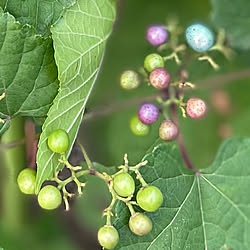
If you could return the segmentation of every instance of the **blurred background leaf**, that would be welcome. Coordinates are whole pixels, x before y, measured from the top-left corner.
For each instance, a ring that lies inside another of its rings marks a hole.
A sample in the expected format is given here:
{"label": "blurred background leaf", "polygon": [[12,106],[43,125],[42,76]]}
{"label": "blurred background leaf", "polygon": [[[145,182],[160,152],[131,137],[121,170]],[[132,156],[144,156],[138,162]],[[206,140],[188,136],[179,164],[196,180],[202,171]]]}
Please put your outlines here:
{"label": "blurred background leaf", "polygon": [[211,14],[212,21],[217,29],[224,28],[229,38],[229,41],[232,47],[239,49],[250,49],[250,42],[249,44],[250,36],[249,30],[250,22],[250,0],[239,0],[235,1],[227,0],[211,0],[211,5],[212,3],[213,10]]}

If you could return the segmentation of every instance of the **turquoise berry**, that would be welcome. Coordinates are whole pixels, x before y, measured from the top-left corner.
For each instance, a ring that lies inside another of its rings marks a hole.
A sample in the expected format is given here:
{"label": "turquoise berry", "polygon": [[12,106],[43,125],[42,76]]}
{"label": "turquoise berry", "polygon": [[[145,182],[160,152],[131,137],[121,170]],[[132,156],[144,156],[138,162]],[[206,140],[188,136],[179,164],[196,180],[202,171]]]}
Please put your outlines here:
{"label": "turquoise berry", "polygon": [[62,200],[61,194],[59,190],[54,186],[50,185],[47,185],[41,189],[38,195],[38,202],[40,206],[44,209],[50,210],[55,209],[61,204]]}
{"label": "turquoise berry", "polygon": [[50,134],[48,138],[48,145],[50,149],[54,152],[58,153],[62,153],[66,151],[68,149],[69,145],[69,139],[68,135],[66,131],[61,129],[57,129]]}
{"label": "turquoise berry", "polygon": [[134,179],[127,173],[120,173],[114,177],[113,183],[115,192],[120,196],[125,197],[127,197],[133,194],[135,190],[135,186]]}
{"label": "turquoise berry", "polygon": [[144,63],[144,68],[149,72],[150,72],[155,69],[158,68],[163,68],[164,66],[164,62],[163,58],[158,54],[155,53],[151,54],[150,54],[145,58]]}
{"label": "turquoise berry", "polygon": [[109,249],[113,249],[117,244],[119,240],[119,235],[117,230],[112,226],[106,226],[108,225],[101,227],[98,232],[98,240],[100,244],[103,248]]}
{"label": "turquoise berry", "polygon": [[142,123],[139,119],[137,115],[136,115],[132,117],[130,121],[130,128],[133,133],[137,136],[145,136],[149,134],[150,129],[149,125]]}
{"label": "turquoise berry", "polygon": [[209,28],[204,25],[198,23],[190,25],[188,28],[187,28],[185,33],[186,39],[187,42],[192,49],[198,52],[204,52],[208,50],[213,46],[214,42],[214,36],[212,32]]}
{"label": "turquoise berry", "polygon": [[34,194],[35,192],[36,175],[36,171],[35,170],[30,168],[26,168],[21,171],[18,176],[17,181],[20,191],[26,194]]}
{"label": "turquoise berry", "polygon": [[130,90],[135,89],[139,86],[140,82],[140,80],[138,75],[135,71],[129,70],[125,70],[121,75],[120,80],[120,84],[123,89]]}

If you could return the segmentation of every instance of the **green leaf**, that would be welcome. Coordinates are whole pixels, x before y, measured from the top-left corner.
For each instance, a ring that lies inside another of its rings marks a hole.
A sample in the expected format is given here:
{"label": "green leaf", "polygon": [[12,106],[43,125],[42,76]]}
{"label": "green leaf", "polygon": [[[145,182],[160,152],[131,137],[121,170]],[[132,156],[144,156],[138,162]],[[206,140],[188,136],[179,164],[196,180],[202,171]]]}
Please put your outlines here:
{"label": "green leaf", "polygon": [[250,185],[250,168],[247,166],[250,161],[250,139],[229,139],[222,145],[214,162],[209,168],[205,169],[200,173],[195,174],[187,169],[183,162],[179,150],[175,144],[162,144],[156,147],[152,153],[147,155],[143,160],[148,160],[148,165],[140,169],[147,182],[160,188],[164,196],[164,201],[162,206],[158,211],[148,214],[153,222],[153,230],[148,235],[141,237],[135,236],[129,231],[128,224],[129,213],[127,209],[121,204],[115,209],[119,216],[114,224],[119,231],[120,237],[119,245],[114,249],[144,250],[167,249],[190,249],[194,250],[209,249],[234,249],[241,250],[248,249],[250,245],[250,197],[249,193]]}
{"label": "green leaf", "polygon": [[68,132],[70,140],[70,151],[77,134],[83,115],[86,103],[93,87],[100,69],[106,42],[111,32],[115,16],[115,2],[108,0],[103,0],[91,1],[79,0],[74,6],[66,11],[60,22],[52,28],[52,37],[54,42],[55,52],[55,57],[59,73],[60,86],[59,93],[55,99],[47,118],[43,126],[43,131],[41,135],[37,157],[37,162],[38,168],[37,175],[36,192],[38,192],[42,183],[47,179],[51,177],[55,171],[61,169],[62,165],[58,163],[59,155],[50,151],[47,145],[47,139],[49,134],[54,130],[60,128]]}
{"label": "green leaf", "polygon": [[250,24],[250,0],[239,0],[235,1],[227,0],[211,0],[212,8],[212,13],[211,17],[214,24],[217,29],[224,28],[231,42],[232,47],[240,49],[250,49],[250,42],[249,44],[250,36],[249,30]]}
{"label": "green leaf", "polygon": [[37,33],[43,35],[50,35],[50,26],[54,24],[59,20],[63,13],[65,9],[73,5],[77,1],[73,0],[16,0],[0,0],[0,6],[6,11],[13,15],[20,23],[25,24],[29,24],[34,27]]}
{"label": "green leaf", "polygon": [[0,7],[0,96],[5,92],[6,96],[0,100],[0,115],[8,124],[9,116],[12,118],[19,116],[45,116],[57,92],[59,82],[57,78],[57,69],[54,61],[52,43],[52,39],[49,38],[45,39],[39,36],[35,35],[35,31],[28,25],[22,25],[15,20],[13,16],[7,13],[4,13]]}

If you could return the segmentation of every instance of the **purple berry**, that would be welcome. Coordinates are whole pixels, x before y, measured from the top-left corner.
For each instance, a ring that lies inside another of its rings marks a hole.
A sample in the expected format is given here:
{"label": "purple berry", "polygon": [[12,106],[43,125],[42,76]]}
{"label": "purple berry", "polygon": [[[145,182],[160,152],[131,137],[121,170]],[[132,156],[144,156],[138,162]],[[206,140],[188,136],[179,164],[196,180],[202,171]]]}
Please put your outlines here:
{"label": "purple berry", "polygon": [[192,118],[197,119],[203,117],[205,115],[207,107],[206,108],[206,104],[202,99],[198,98],[191,98],[187,101],[186,108],[187,114]]}
{"label": "purple berry", "polygon": [[171,141],[175,139],[178,135],[179,130],[178,129],[178,128],[174,122],[170,120],[163,120],[161,124],[160,123],[159,132],[159,136],[162,140],[167,141]]}
{"label": "purple berry", "polygon": [[156,46],[160,45],[166,41],[168,37],[168,32],[163,26],[159,25],[152,25],[154,26],[150,26],[147,30],[146,36],[148,41],[151,45]]}
{"label": "purple berry", "polygon": [[150,84],[154,87],[158,89],[162,89],[167,88],[169,84],[171,79],[170,80],[170,75],[168,71],[164,68],[156,68],[151,72],[149,77],[150,81]]}
{"label": "purple berry", "polygon": [[141,122],[145,124],[151,124],[158,120],[159,114],[159,110],[154,104],[150,103],[146,103],[140,106],[138,113],[138,117]]}

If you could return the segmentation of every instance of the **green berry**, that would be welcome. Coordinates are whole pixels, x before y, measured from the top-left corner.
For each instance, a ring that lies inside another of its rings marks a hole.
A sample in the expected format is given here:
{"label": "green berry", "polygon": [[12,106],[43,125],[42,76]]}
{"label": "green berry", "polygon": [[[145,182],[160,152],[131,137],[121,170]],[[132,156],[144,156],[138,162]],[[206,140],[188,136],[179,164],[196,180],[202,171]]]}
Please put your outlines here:
{"label": "green berry", "polygon": [[140,82],[140,81],[139,77],[137,73],[131,70],[128,70],[123,72],[120,78],[120,83],[121,87],[128,90],[135,89],[139,86]]}
{"label": "green berry", "polygon": [[136,115],[132,117],[130,121],[130,128],[133,133],[137,136],[145,136],[149,134],[150,129],[149,125],[142,123],[139,119],[137,115]]}
{"label": "green berry", "polygon": [[25,168],[27,169],[23,169],[19,174],[17,180],[18,185],[21,191],[22,192],[26,194],[34,194],[35,192],[36,175],[36,171],[35,170],[30,168]]}
{"label": "green berry", "polygon": [[135,190],[135,184],[133,178],[127,173],[120,173],[114,177],[113,183],[115,192],[120,196],[125,197],[127,197],[133,194]]}
{"label": "green berry", "polygon": [[62,200],[61,194],[59,190],[54,186],[50,185],[47,185],[41,189],[38,195],[38,202],[40,206],[44,209],[53,210],[51,209],[56,209],[61,204]]}
{"label": "green berry", "polygon": [[101,227],[98,232],[98,240],[100,244],[103,248],[109,249],[113,249],[117,244],[119,240],[119,235],[116,229],[112,226],[106,226],[108,225]]}
{"label": "green berry", "polygon": [[137,235],[142,236],[148,234],[152,229],[152,223],[150,219],[146,214],[140,213],[136,213],[130,217],[129,223],[129,227],[132,232]]}
{"label": "green berry", "polygon": [[50,134],[48,138],[48,145],[50,149],[54,152],[58,153],[62,153],[66,151],[68,149],[69,145],[69,138],[67,132],[61,129],[57,129]]}
{"label": "green berry", "polygon": [[156,211],[162,204],[163,200],[163,196],[161,192],[157,187],[153,186],[149,186],[141,188],[137,194],[137,195],[136,199],[139,206],[146,211],[151,212]]}
{"label": "green berry", "polygon": [[164,66],[164,62],[163,58],[158,54],[155,53],[151,54],[150,54],[145,58],[144,63],[144,68],[149,72],[150,72],[155,69],[158,68],[163,68]]}

